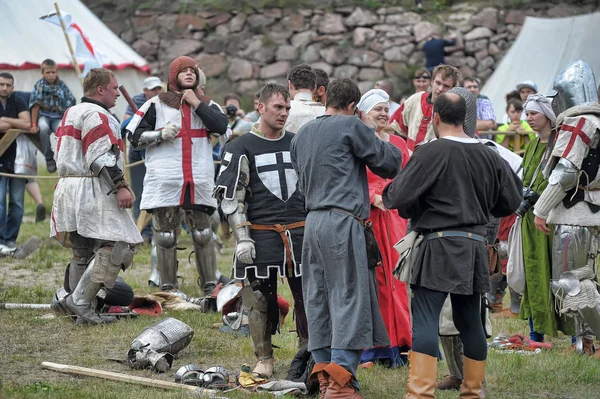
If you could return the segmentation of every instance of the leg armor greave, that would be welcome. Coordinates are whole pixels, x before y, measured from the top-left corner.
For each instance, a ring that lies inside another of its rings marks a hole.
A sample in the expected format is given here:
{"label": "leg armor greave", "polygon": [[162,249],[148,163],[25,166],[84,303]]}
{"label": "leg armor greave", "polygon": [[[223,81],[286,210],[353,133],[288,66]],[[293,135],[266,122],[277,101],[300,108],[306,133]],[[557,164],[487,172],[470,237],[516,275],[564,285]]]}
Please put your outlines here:
{"label": "leg armor greave", "polygon": [[158,262],[157,247],[153,236],[152,242],[151,257],[151,273],[148,279],[148,286],[160,287],[160,276],[158,266]]}
{"label": "leg armor greave", "polygon": [[509,286],[510,296],[510,311],[515,314],[519,314],[520,312],[520,307],[522,296],[522,295],[518,293],[510,287]]}
{"label": "leg armor greave", "polygon": [[503,310],[502,301],[506,293],[507,281],[505,276],[501,273],[498,273],[490,277],[491,289],[491,293],[486,293],[486,296],[490,303],[492,307],[493,312],[499,312]]}
{"label": "leg armor greave", "polygon": [[169,290],[178,289],[177,276],[178,263],[177,260],[177,230],[181,224],[180,207],[165,207],[152,210],[152,224],[154,232],[154,242],[156,245],[156,251],[157,265],[159,272],[161,290],[167,291]]}
{"label": "leg armor greave", "polygon": [[560,225],[555,228],[554,234],[552,280],[551,285],[559,309],[562,314],[581,316],[593,333],[600,336],[600,297],[595,282],[595,262],[598,251],[598,233],[596,228]]}
{"label": "leg armor greave", "polygon": [[461,380],[463,379],[463,353],[462,342],[459,336],[441,336],[440,339],[442,347],[449,371],[450,375],[454,376]]}
{"label": "leg armor greave", "polygon": [[157,232],[154,233],[154,242],[156,245],[156,257],[159,276],[159,283],[162,291],[166,291],[176,289],[178,289],[177,274],[178,267],[177,256],[177,237],[176,230],[171,231]]}
{"label": "leg armor greave", "polygon": [[94,254],[93,252],[95,240],[87,237],[83,237],[76,232],[70,232],[69,237],[71,242],[71,246],[73,254],[73,257],[68,266],[68,271],[65,277],[65,289],[69,292],[73,292],[79,281],[83,275],[88,265]]}
{"label": "leg armor greave", "polygon": [[267,359],[273,357],[273,350],[271,340],[272,335],[271,333],[272,329],[268,319],[268,299],[261,291],[253,290],[252,286],[247,285],[242,288],[242,298],[244,307],[248,312],[248,318],[250,333],[253,341],[255,354],[259,360]]}
{"label": "leg armor greave", "polygon": [[94,312],[96,295],[103,287],[109,289],[113,287],[120,271],[130,265],[133,255],[127,244],[119,242],[113,247],[103,247],[97,250],[95,258],[93,257],[74,290],[72,295],[67,298],[66,302],[66,306],[69,312],[77,317],[78,322],[98,324],[114,321],[114,318],[103,318]]}
{"label": "leg armor greave", "polygon": [[211,295],[217,284],[217,266],[215,245],[213,239],[213,232],[211,228],[211,216],[203,212],[194,210],[186,211],[187,218],[190,222],[191,232],[194,248],[195,257],[198,274],[198,283],[206,295]]}

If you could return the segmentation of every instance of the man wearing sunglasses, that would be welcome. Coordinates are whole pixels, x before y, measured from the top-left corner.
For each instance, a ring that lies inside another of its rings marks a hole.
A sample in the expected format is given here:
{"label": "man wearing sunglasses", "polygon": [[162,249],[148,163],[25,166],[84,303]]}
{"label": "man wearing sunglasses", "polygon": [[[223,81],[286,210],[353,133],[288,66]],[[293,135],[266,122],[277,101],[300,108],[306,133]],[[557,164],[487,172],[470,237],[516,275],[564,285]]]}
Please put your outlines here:
{"label": "man wearing sunglasses", "polygon": [[413,85],[415,89],[415,93],[429,91],[431,83],[431,75],[426,68],[421,68],[416,71],[414,76],[412,80]]}

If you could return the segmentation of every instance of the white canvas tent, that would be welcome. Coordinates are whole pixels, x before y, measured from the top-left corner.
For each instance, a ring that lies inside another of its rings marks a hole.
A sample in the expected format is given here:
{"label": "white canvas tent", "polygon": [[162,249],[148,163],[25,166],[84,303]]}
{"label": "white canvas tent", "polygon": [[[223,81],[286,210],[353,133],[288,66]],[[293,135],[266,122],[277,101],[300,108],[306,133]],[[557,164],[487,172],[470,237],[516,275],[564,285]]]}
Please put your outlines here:
{"label": "white canvas tent", "polygon": [[566,18],[547,19],[527,17],[517,38],[491,77],[486,83],[481,92],[492,100],[496,117],[499,122],[505,114],[505,108],[506,104],[505,95],[516,88],[516,85],[525,80],[533,80],[537,85],[540,93],[547,94],[552,87],[555,76],[572,61],[582,59],[590,65],[596,77],[596,85],[600,84],[600,51],[598,51],[598,42],[600,38],[600,13],[583,15]]}
{"label": "white canvas tent", "polygon": [[[15,90],[31,91],[35,82],[41,78],[40,65],[44,59],[51,58],[59,65],[59,78],[65,81],[78,101],[83,95],[81,85],[73,66],[72,59],[62,29],[38,18],[54,11],[54,0],[1,0],[0,5],[1,22],[0,27],[0,71],[10,72],[15,78]],[[99,48],[104,56],[104,66],[115,71],[119,85],[124,85],[132,97],[142,91],[142,83],[150,71],[148,63],[115,34],[79,0],[57,0],[61,11],[68,12],[93,44]],[[113,111],[121,119],[127,106],[126,101],[121,96]]]}

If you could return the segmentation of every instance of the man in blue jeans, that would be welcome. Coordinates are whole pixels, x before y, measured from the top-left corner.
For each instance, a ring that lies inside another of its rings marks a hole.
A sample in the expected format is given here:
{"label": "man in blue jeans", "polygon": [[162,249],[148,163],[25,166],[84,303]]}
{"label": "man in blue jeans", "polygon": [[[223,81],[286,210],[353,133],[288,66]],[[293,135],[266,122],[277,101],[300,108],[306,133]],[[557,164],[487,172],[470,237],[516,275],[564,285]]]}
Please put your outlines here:
{"label": "man in blue jeans", "polygon": [[[24,179],[0,176],[0,251],[12,250],[16,248],[16,241],[21,224],[24,211],[24,197],[26,180]],[[27,130],[31,128],[30,116],[27,104],[13,94],[14,84],[14,79],[11,74],[3,72],[0,75],[0,139],[10,129],[20,129]],[[4,153],[0,155],[0,172],[7,173],[14,173],[14,167],[17,143],[13,142]],[[9,198],[8,207],[6,199],[7,193]]]}

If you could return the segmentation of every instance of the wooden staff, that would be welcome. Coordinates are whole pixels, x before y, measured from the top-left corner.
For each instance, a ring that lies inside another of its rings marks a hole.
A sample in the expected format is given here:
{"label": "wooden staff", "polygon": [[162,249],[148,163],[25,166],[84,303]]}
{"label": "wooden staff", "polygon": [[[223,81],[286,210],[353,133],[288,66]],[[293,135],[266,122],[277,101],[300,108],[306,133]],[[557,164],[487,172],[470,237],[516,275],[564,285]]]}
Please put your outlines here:
{"label": "wooden staff", "polygon": [[132,99],[127,90],[122,84],[120,87],[119,85],[119,89],[125,99],[135,114],[138,110],[138,108]]}
{"label": "wooden staff", "polygon": [[208,389],[156,379],[135,376],[124,374],[89,368],[60,364],[49,362],[42,362],[41,366],[47,369],[63,373],[88,376],[121,382],[125,382],[150,387],[165,389],[187,390],[208,397],[213,397],[217,394],[217,390]]}
{"label": "wooden staff", "polygon": [[69,49],[72,59],[75,70],[83,88],[83,81],[81,77],[81,70],[79,66],[78,62],[75,56],[73,48],[69,37],[66,31],[66,27],[62,18],[61,14],[60,9],[57,2],[53,3],[58,17]]}
{"label": "wooden staff", "polygon": [[41,304],[19,303],[6,303],[2,302],[1,304],[0,302],[0,310],[4,310],[25,309],[40,309],[47,310],[51,309],[50,304]]}

